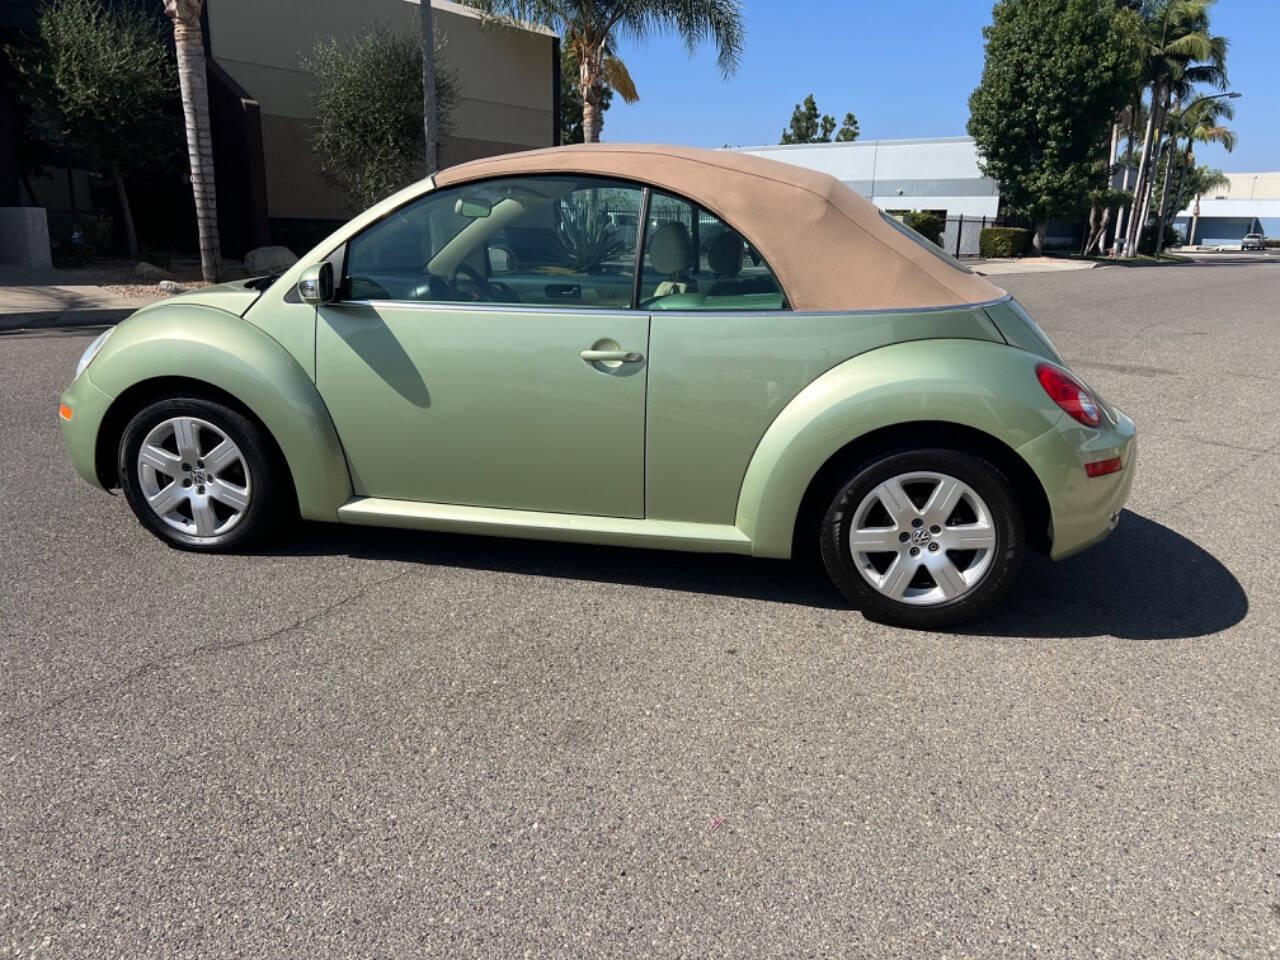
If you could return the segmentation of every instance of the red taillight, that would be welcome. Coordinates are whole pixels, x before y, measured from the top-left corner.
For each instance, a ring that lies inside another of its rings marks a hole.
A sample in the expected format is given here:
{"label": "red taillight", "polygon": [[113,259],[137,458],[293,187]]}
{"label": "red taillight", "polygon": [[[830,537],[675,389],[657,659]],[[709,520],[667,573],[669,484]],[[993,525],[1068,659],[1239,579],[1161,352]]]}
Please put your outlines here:
{"label": "red taillight", "polygon": [[1077,421],[1089,427],[1099,427],[1101,420],[1100,413],[1096,400],[1086,387],[1065,371],[1058,367],[1047,363],[1041,363],[1036,366],[1036,375],[1043,388],[1054,403]]}
{"label": "red taillight", "polygon": [[1093,478],[1107,475],[1118,472],[1122,469],[1122,457],[1114,457],[1108,459],[1086,463],[1085,470],[1088,477]]}

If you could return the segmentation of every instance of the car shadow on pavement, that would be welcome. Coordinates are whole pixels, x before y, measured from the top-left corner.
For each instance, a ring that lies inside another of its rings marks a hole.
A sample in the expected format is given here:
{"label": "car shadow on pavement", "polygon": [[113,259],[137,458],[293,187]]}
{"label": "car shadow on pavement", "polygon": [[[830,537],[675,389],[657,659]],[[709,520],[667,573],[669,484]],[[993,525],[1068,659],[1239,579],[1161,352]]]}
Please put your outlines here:
{"label": "car shadow on pavement", "polygon": [[[1014,589],[991,614],[958,629],[965,635],[1042,638],[1110,635],[1126,639],[1167,639],[1196,637],[1219,632],[1241,621],[1248,612],[1248,598],[1238,581],[1216,558],[1182,535],[1146,518],[1126,510],[1116,531],[1104,543],[1059,564],[1031,554]],[[293,555],[347,554],[354,557],[654,588],[837,609],[849,608],[816,562],[764,560],[728,555],[700,554],[433,533],[369,527],[302,524],[295,539],[280,552]]]}
{"label": "car shadow on pavement", "polygon": [[848,609],[848,605],[827,579],[824,571],[809,564],[720,554],[704,554],[381,528],[303,523],[293,541],[277,552],[293,555],[306,555],[344,553],[356,558],[397,561],[543,577],[617,584],[803,605],[829,609]]}
{"label": "car shadow on pavement", "polygon": [[1248,598],[1235,576],[1210,553],[1162,524],[1126,510],[1116,530],[1102,543],[1058,564],[1038,555],[1030,555],[1014,589],[992,613],[959,629],[964,634],[1015,637],[1080,637],[1109,635],[1124,639],[1173,639],[1198,637],[1220,632],[1242,621],[1249,610]]}

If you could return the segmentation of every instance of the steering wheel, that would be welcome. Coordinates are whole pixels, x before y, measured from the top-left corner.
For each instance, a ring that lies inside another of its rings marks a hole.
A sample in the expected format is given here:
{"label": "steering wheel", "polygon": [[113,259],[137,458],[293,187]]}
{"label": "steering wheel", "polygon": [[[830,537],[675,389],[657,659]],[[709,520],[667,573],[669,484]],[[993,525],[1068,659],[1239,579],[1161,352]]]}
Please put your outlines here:
{"label": "steering wheel", "polygon": [[462,292],[459,287],[459,279],[464,276],[474,285],[475,291],[470,299],[491,301],[495,299],[493,290],[488,282],[475,268],[464,262],[459,262],[455,268],[450,279],[450,290],[454,299],[463,300]]}

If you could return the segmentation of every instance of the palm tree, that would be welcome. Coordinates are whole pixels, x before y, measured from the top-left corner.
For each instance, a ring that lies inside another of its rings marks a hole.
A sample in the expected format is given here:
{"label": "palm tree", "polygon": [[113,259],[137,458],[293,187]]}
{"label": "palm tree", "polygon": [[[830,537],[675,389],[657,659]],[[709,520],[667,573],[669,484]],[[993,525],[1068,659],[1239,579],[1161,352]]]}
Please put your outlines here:
{"label": "palm tree", "polygon": [[468,4],[502,20],[532,22],[556,31],[579,64],[583,109],[583,126],[585,142],[599,142],[603,118],[600,103],[606,85],[629,102],[636,100],[636,91],[626,67],[616,55],[616,41],[619,34],[639,39],[661,31],[675,30],[692,54],[698,43],[709,38],[716,46],[721,73],[727,77],[737,69],[742,50],[745,31],[739,0],[463,0]]}
{"label": "palm tree", "polygon": [[216,194],[203,38],[200,20],[203,0],[164,0],[165,12],[173,23],[180,87],[183,105],[191,180],[195,202],[203,278],[210,282],[216,281],[221,268],[221,258],[216,209]]}
{"label": "palm tree", "polygon": [[1200,215],[1200,202],[1201,196],[1218,188],[1230,186],[1230,180],[1221,170],[1211,169],[1206,166],[1201,166],[1192,171],[1188,178],[1188,190],[1194,194],[1194,198],[1192,210],[1192,218],[1187,237],[1188,244],[1193,243],[1198,226],[1198,222]]}
{"label": "palm tree", "polygon": [[1164,125],[1173,97],[1203,82],[1222,90],[1226,88],[1225,60],[1228,40],[1209,33],[1209,11],[1215,0],[1155,0],[1144,15],[1149,37],[1144,84],[1150,88],[1150,109],[1127,230],[1126,256],[1133,256],[1150,207],[1154,174],[1163,142]]}
{"label": "palm tree", "polygon": [[423,91],[426,170],[427,175],[435,173],[439,168],[439,116],[436,86],[434,19],[430,0],[419,0]]}
{"label": "palm tree", "polygon": [[[1122,181],[1120,190],[1126,193],[1130,190],[1130,181],[1133,170],[1134,150],[1139,130],[1145,125],[1147,112],[1142,100],[1142,92],[1139,88],[1135,93],[1134,102],[1126,106],[1119,115],[1116,122],[1117,127],[1122,128],[1125,147],[1122,163]],[[1121,203],[1116,205],[1116,217],[1114,240],[1125,235],[1125,222],[1126,206]]]}
{"label": "palm tree", "polygon": [[[1231,153],[1236,143],[1236,133],[1221,121],[1234,119],[1234,109],[1224,99],[1204,99],[1193,104],[1177,117],[1171,134],[1173,138],[1173,152],[1166,164],[1165,186],[1162,196],[1157,239],[1157,255],[1161,249],[1165,226],[1169,216],[1175,216],[1182,205],[1187,170],[1195,174],[1194,144],[1199,143],[1218,143]],[[1178,183],[1172,193],[1173,205],[1169,203],[1169,171],[1175,161],[1179,168]],[[1187,136],[1186,150],[1181,154],[1177,154],[1177,140],[1179,136]],[[1213,183],[1205,188],[1210,189],[1221,184]],[[1188,231],[1188,244],[1192,238]]]}

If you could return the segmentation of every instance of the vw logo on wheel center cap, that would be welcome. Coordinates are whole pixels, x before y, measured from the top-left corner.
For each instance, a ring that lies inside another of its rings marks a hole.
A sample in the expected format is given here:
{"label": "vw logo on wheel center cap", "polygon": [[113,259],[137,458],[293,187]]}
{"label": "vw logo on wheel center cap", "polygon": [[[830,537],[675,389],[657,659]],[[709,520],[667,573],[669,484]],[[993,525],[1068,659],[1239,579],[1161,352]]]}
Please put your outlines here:
{"label": "vw logo on wheel center cap", "polygon": [[912,543],[916,545],[923,545],[927,543],[931,540],[931,534],[927,528],[921,527],[912,531],[911,538]]}

